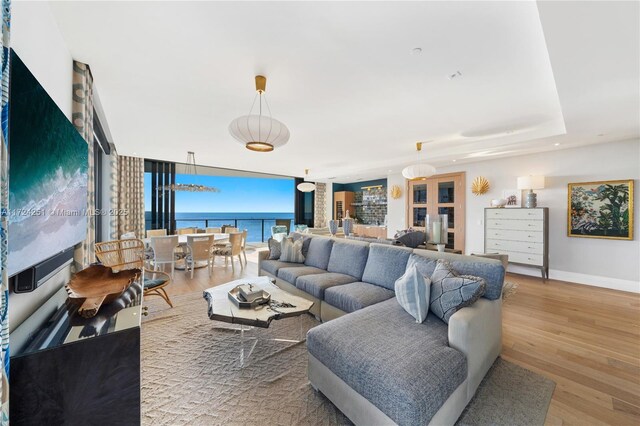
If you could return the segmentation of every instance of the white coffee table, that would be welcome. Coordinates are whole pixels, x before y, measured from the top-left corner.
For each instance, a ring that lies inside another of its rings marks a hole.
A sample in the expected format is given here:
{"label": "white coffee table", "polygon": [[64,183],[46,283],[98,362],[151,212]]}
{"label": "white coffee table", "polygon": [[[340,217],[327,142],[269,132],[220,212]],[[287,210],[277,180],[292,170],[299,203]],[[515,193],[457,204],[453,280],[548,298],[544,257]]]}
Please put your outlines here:
{"label": "white coffee table", "polygon": [[[313,302],[285,291],[276,286],[269,277],[252,277],[234,281],[205,290],[203,296],[208,301],[208,315],[210,319],[240,325],[240,366],[244,367],[260,339],[259,336],[246,337],[244,333],[254,327],[261,328],[268,328],[273,320],[280,320],[285,318],[298,317],[309,312]],[[228,292],[240,284],[251,284],[268,292],[271,296],[271,303],[254,308],[239,308],[228,298]],[[305,341],[306,335],[303,330],[303,321],[299,319],[299,334],[297,338],[287,339],[263,339],[273,341],[289,343],[299,343]],[[245,351],[246,340],[251,342],[250,347]]]}

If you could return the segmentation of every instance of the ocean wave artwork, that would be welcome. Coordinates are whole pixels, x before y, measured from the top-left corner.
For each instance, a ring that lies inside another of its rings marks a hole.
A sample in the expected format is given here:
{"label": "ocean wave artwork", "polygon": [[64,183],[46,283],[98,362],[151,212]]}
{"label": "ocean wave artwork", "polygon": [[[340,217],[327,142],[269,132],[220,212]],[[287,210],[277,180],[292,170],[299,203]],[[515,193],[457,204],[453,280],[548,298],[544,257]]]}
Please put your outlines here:
{"label": "ocean wave artwork", "polygon": [[46,259],[84,240],[86,234],[87,218],[88,144],[15,54],[12,58],[11,95],[9,154],[9,183],[8,274],[12,275]]}

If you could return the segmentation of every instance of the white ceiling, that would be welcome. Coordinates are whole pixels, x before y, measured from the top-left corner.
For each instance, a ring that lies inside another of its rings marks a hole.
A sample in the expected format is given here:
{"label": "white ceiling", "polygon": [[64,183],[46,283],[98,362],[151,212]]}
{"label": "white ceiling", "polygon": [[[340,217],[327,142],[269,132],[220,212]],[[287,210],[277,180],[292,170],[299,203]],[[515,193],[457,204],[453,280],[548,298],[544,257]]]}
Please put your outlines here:
{"label": "white ceiling", "polygon": [[[415,141],[425,141],[424,157],[436,167],[470,161],[640,137],[639,4],[635,2],[331,2],[52,2],[51,6],[73,58],[90,64],[114,141],[120,154],[184,162],[187,151],[195,151],[200,164],[270,173],[301,176],[308,167],[312,179],[343,182],[384,176],[415,160]],[[288,125],[292,137],[287,145],[271,153],[251,153],[233,139],[226,130],[230,121],[248,112],[254,97],[253,75],[267,75],[267,93],[273,116]],[[451,80],[446,77],[458,71],[463,75]],[[420,55],[410,53],[415,47],[423,49]]]}

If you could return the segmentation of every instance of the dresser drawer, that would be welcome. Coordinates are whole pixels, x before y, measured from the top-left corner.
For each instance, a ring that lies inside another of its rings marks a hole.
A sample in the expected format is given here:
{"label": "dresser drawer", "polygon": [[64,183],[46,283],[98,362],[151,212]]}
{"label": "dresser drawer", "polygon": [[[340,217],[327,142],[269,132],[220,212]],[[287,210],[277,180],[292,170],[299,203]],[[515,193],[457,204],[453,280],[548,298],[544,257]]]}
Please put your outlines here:
{"label": "dresser drawer", "polygon": [[488,229],[509,230],[539,231],[543,231],[544,227],[544,222],[541,220],[529,220],[507,219],[497,219],[493,218],[491,219],[487,219],[487,223],[486,225]]}
{"label": "dresser drawer", "polygon": [[499,252],[505,251],[544,255],[544,244],[537,242],[524,242],[520,241],[498,240],[489,239],[486,241],[485,252],[490,252],[494,251]]}
{"label": "dresser drawer", "polygon": [[487,240],[505,240],[514,241],[533,242],[544,243],[544,233],[540,231],[530,231],[512,230],[508,230],[486,229],[486,236]]}
{"label": "dresser drawer", "polygon": [[543,256],[541,255],[523,253],[515,252],[506,252],[503,254],[508,254],[508,258],[509,262],[512,262],[533,265],[540,266],[544,266]]}
{"label": "dresser drawer", "polygon": [[530,219],[539,220],[544,220],[544,209],[533,209],[515,208],[511,209],[507,208],[501,208],[497,209],[486,209],[486,219],[494,218],[507,219],[532,220]]}

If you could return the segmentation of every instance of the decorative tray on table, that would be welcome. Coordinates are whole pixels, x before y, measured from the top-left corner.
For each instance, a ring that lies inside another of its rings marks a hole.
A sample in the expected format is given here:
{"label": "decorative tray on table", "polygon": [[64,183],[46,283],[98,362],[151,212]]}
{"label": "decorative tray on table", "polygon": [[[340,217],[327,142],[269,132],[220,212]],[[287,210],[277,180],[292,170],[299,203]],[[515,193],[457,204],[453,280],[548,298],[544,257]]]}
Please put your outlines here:
{"label": "decorative tray on table", "polygon": [[255,308],[261,305],[269,304],[271,295],[269,293],[263,290],[253,296],[250,301],[242,294],[241,289],[241,285],[235,287],[228,292],[228,296],[231,301],[239,308]]}

